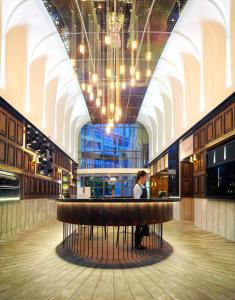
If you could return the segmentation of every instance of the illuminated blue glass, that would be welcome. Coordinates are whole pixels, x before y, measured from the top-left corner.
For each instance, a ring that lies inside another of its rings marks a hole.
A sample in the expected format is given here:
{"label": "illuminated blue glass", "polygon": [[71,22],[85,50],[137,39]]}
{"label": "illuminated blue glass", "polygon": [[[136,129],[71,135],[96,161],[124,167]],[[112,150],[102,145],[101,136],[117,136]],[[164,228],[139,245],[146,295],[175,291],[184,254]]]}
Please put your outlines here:
{"label": "illuminated blue glass", "polygon": [[145,128],[140,123],[130,124],[118,124],[114,126],[111,134],[107,134],[105,130],[106,124],[96,124],[88,123],[82,128],[80,138],[80,152],[79,154],[80,160],[79,164],[81,168],[143,168],[148,162],[148,136]]}

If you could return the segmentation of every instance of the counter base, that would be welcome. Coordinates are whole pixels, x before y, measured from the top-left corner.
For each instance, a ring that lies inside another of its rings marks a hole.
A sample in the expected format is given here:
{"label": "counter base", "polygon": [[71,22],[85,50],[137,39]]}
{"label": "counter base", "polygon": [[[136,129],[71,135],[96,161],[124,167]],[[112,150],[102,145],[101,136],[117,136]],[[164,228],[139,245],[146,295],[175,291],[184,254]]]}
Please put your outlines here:
{"label": "counter base", "polygon": [[101,262],[101,261],[107,265],[111,263],[112,264],[119,263],[128,264],[131,262],[143,262],[152,258],[159,259],[159,250],[163,248],[164,243],[163,240],[162,223],[149,225],[149,236],[144,236],[142,242],[146,249],[142,250],[135,249],[135,226],[100,226],[82,225],[63,223],[63,240],[61,244],[61,248],[65,254],[82,259],[84,259],[88,262]]}

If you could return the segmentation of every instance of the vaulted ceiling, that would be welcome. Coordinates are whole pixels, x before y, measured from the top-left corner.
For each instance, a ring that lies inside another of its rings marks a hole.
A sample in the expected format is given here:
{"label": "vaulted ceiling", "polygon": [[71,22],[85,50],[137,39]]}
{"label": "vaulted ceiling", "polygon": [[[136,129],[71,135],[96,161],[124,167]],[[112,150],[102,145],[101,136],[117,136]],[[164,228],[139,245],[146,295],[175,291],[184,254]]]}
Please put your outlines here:
{"label": "vaulted ceiling", "polygon": [[[155,68],[159,58],[171,32],[174,27],[187,0],[111,0],[107,1],[85,0],[42,0],[51,16],[64,43],[76,73],[79,83],[88,83],[90,75],[91,63],[100,67],[102,76],[101,82],[106,82],[106,77],[105,73],[108,63],[107,47],[105,44],[105,39],[107,28],[107,15],[111,13],[115,10],[117,15],[123,17],[123,50],[125,58],[125,67],[129,70],[132,58],[131,43],[131,38],[137,40],[137,48],[135,52],[135,64],[138,68],[140,75],[138,82],[133,86],[129,84],[131,80],[130,75],[126,75],[125,79],[127,84],[126,89],[121,91],[120,104],[122,108],[122,115],[118,123],[132,123],[136,121],[151,76],[146,76],[147,69],[151,70],[151,75]],[[107,119],[96,106],[94,101],[90,101],[87,92],[83,92],[85,98],[92,122],[97,123],[106,123]],[[86,49],[83,56],[79,51],[79,45],[84,44]],[[108,94],[105,90],[105,84],[103,84],[104,88],[104,101],[107,101]],[[147,61],[146,57],[148,52],[151,52],[151,58]],[[98,45],[97,40],[101,42]]]}

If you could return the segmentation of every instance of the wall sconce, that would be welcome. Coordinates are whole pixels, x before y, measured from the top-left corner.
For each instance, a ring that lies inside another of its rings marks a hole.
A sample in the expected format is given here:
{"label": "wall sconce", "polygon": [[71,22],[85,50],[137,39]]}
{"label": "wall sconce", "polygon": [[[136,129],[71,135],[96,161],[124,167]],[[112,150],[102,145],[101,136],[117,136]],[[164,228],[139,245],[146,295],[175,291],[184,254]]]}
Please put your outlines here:
{"label": "wall sconce", "polygon": [[195,153],[193,156],[193,161],[197,161],[197,157]]}
{"label": "wall sconce", "polygon": [[190,156],[190,163],[193,163],[193,156]]}

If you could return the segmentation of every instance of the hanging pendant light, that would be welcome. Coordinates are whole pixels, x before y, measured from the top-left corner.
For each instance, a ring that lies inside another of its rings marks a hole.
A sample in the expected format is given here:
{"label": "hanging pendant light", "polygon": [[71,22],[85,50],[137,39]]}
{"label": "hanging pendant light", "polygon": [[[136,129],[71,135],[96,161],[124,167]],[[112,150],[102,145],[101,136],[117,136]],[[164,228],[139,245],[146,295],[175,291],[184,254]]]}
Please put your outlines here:
{"label": "hanging pendant light", "polygon": [[109,69],[106,69],[106,74],[107,78],[110,78],[111,76],[111,69],[107,68]]}
{"label": "hanging pendant light", "polygon": [[131,78],[131,86],[134,87],[135,85],[135,79],[133,78]]}
{"label": "hanging pendant light", "polygon": [[95,73],[93,74],[92,75],[92,81],[94,84],[97,83],[98,79],[98,75]]}
{"label": "hanging pendant light", "polygon": [[137,71],[135,75],[136,79],[136,80],[140,80],[140,71]]}
{"label": "hanging pendant light", "polygon": [[104,106],[102,106],[101,111],[104,116],[106,113],[106,107]]}
{"label": "hanging pendant light", "polygon": [[151,60],[151,56],[152,56],[150,51],[148,51],[146,57],[147,61],[150,61]]}
{"label": "hanging pendant light", "polygon": [[70,61],[71,61],[72,67],[75,67],[76,65],[76,61],[73,57]]}
{"label": "hanging pendant light", "polygon": [[112,80],[110,83],[110,87],[113,91],[114,87],[114,82]]}
{"label": "hanging pendant light", "polygon": [[92,92],[90,95],[90,101],[93,101],[94,99],[94,94]]}
{"label": "hanging pendant light", "polygon": [[120,67],[120,74],[123,75],[125,74],[125,67],[126,66],[122,65]]}
{"label": "hanging pendant light", "polygon": [[151,70],[149,69],[147,69],[146,74],[147,77],[150,77],[151,75]]}
{"label": "hanging pendant light", "polygon": [[115,116],[115,121],[118,122],[120,118],[119,114],[116,113]]}
{"label": "hanging pendant light", "polygon": [[81,85],[81,88],[84,92],[86,89],[86,84],[83,82]]}
{"label": "hanging pendant light", "polygon": [[115,107],[114,106],[114,103],[110,103],[110,110],[113,114],[114,110]]}
{"label": "hanging pendant light", "polygon": [[110,45],[111,41],[111,37],[109,36],[105,36],[105,43],[106,45]]}
{"label": "hanging pendant light", "polygon": [[135,40],[133,41],[132,42],[132,49],[135,50],[136,50],[137,46],[137,41]]}
{"label": "hanging pendant light", "polygon": [[106,128],[106,133],[109,134],[111,133],[111,127],[107,125]]}
{"label": "hanging pendant light", "polygon": [[92,85],[88,84],[87,87],[87,92],[90,93],[92,92]]}
{"label": "hanging pendant light", "polygon": [[121,85],[122,90],[125,90],[126,86],[126,82],[124,80]]}
{"label": "hanging pendant light", "polygon": [[84,55],[85,53],[85,47],[82,43],[79,47],[79,49],[80,53]]}
{"label": "hanging pendant light", "polygon": [[130,68],[130,75],[132,75],[132,77],[135,73],[135,68],[136,67],[132,66]]}
{"label": "hanging pendant light", "polygon": [[96,106],[99,107],[100,107],[100,98],[96,98]]}
{"label": "hanging pendant light", "polygon": [[110,120],[109,118],[108,125],[109,126],[112,128],[114,125],[113,119],[111,118]]}

